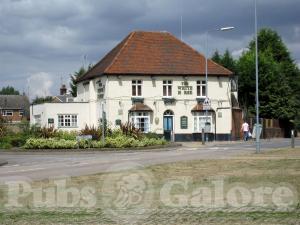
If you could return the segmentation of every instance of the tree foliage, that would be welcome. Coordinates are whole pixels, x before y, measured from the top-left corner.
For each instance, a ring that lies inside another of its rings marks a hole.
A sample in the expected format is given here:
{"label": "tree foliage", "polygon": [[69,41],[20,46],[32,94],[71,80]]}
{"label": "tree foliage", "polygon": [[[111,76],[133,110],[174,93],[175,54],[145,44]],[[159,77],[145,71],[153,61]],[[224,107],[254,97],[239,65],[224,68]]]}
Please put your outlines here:
{"label": "tree foliage", "polygon": [[[258,39],[259,80],[260,117],[269,118],[276,118],[280,119],[293,120],[295,125],[300,129],[300,72],[298,67],[292,58],[290,53],[281,38],[276,31],[266,28],[259,30]],[[213,60],[234,72],[238,77],[239,97],[239,101],[247,116],[253,116],[255,113],[255,62],[255,40],[251,40],[248,46],[249,51],[245,51],[239,59],[234,60],[228,50],[222,56],[216,51],[212,58]]]}
{"label": "tree foliage", "polygon": [[33,99],[32,104],[37,104],[48,103],[53,101],[53,97],[52,96],[40,97],[36,96],[36,97],[37,98]]}
{"label": "tree foliage", "polygon": [[8,87],[4,87],[0,90],[0,94],[3,95],[20,95],[19,91],[15,89],[15,88],[11,86],[6,86]]}
{"label": "tree foliage", "polygon": [[83,66],[77,71],[73,73],[75,74],[71,75],[70,74],[71,80],[70,84],[71,92],[72,96],[75,97],[77,96],[77,87],[76,83],[77,79],[83,75],[92,68],[93,65],[91,64],[90,63],[88,67],[86,70]]}

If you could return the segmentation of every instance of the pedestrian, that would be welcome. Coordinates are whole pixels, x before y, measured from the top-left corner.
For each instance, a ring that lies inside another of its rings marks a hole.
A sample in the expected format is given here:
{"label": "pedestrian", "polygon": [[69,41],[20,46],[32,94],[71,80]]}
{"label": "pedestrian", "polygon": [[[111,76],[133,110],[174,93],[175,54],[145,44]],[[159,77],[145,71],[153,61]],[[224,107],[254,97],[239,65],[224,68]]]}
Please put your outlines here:
{"label": "pedestrian", "polygon": [[249,128],[249,124],[245,121],[244,122],[242,125],[241,129],[243,132],[243,137],[244,141],[247,141],[248,139]]}

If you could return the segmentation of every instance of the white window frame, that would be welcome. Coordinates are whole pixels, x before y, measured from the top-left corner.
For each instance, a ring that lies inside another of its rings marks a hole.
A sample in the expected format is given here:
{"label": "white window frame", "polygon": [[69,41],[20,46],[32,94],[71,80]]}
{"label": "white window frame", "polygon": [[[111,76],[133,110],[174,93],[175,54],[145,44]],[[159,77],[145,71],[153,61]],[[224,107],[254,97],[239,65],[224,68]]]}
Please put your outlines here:
{"label": "white window frame", "polygon": [[23,117],[24,115],[24,110],[19,110],[19,116]]}
{"label": "white window frame", "polygon": [[13,116],[13,110],[3,110],[2,112],[2,116]]}
{"label": "white window frame", "polygon": [[[132,112],[130,118],[132,123],[134,124],[135,128],[137,128],[141,130],[141,132],[146,133],[150,132],[151,128],[150,119],[150,113],[148,112]],[[144,121],[144,130],[142,129],[141,128],[140,124],[142,123],[141,120],[142,119],[147,120],[148,124]],[[146,127],[145,125],[146,123]]]}
{"label": "white window frame", "polygon": [[[142,87],[143,81],[141,80],[132,80],[132,90],[131,90],[132,92],[132,96],[137,97],[141,97],[142,95]],[[140,89],[140,94],[139,91],[139,87]],[[135,90],[135,94],[133,93]]]}
{"label": "white window frame", "polygon": [[39,113],[38,115],[34,115],[34,121],[36,126],[39,127],[41,126],[41,116]]}
{"label": "white window frame", "polygon": [[58,114],[58,128],[77,128],[78,126],[78,115],[76,114]]}
{"label": "white window frame", "polygon": [[[204,80],[198,80],[196,84],[197,85],[196,87],[196,91],[197,97],[201,97],[205,98],[206,96],[206,81]],[[198,95],[198,88],[200,88],[200,95]],[[204,95],[203,93],[204,91]]]}
{"label": "white window frame", "polygon": [[205,130],[205,126],[206,120],[211,123],[210,130],[205,132],[214,133],[215,127],[214,127],[215,125],[213,119],[212,113],[210,112],[207,113],[207,117],[205,114],[205,110],[204,112],[195,112],[193,118],[194,116],[194,122],[193,120],[194,126],[194,132],[197,133],[201,133],[203,127]]}
{"label": "white window frame", "polygon": [[173,81],[171,80],[163,80],[163,97],[172,97],[173,95]]}

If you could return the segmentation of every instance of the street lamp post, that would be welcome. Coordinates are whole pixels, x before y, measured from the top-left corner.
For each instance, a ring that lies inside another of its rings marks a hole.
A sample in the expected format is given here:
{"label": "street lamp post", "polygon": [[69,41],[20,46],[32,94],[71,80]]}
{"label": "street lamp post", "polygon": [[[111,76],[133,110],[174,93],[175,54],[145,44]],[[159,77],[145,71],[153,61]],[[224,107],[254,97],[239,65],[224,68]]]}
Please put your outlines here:
{"label": "street lamp post", "polygon": [[256,79],[256,135],[255,133],[256,141],[256,153],[259,153],[260,151],[260,138],[259,134],[260,128],[259,123],[260,125],[259,116],[259,98],[258,81],[258,43],[257,26],[257,0],[254,1],[255,7],[254,5],[255,9],[255,55]]}
{"label": "street lamp post", "polygon": [[[208,97],[208,31],[206,31],[205,36],[205,44],[206,48],[205,57],[205,92],[206,100]],[[234,29],[233,25],[228,27],[224,27],[216,29],[218,31],[229,31]],[[207,124],[208,120],[208,110],[206,107],[205,112],[205,116],[206,120],[205,125]],[[208,135],[206,135],[206,143],[208,140]],[[204,128],[204,133],[206,133],[205,129]]]}

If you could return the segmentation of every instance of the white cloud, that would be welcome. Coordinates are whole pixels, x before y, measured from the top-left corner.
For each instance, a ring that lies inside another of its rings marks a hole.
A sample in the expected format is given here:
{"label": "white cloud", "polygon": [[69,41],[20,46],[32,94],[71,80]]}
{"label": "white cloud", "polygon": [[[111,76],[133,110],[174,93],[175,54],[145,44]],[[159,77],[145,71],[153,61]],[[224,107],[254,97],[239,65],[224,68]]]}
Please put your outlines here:
{"label": "white cloud", "polygon": [[43,97],[51,95],[51,91],[50,91],[53,84],[53,82],[49,73],[41,72],[40,73],[32,74],[27,80],[28,85],[29,89],[29,95],[30,99],[32,99],[36,97],[36,96]]}
{"label": "white cloud", "polygon": [[232,55],[234,58],[238,58],[245,52],[249,50],[248,48],[242,48],[240,49],[239,49],[232,51]]}

